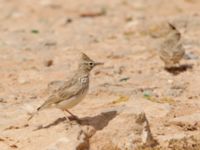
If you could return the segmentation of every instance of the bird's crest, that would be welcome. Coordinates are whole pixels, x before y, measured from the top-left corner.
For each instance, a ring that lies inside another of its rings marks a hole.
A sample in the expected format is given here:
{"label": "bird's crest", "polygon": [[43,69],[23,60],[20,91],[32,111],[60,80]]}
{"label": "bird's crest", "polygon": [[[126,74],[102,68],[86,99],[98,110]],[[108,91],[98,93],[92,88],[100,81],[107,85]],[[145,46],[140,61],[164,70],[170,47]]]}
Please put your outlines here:
{"label": "bird's crest", "polygon": [[172,23],[168,22],[169,26],[172,30],[178,30],[176,28]]}
{"label": "bird's crest", "polygon": [[90,62],[95,62],[93,60],[89,58],[86,54],[82,52],[81,55],[81,61]]}

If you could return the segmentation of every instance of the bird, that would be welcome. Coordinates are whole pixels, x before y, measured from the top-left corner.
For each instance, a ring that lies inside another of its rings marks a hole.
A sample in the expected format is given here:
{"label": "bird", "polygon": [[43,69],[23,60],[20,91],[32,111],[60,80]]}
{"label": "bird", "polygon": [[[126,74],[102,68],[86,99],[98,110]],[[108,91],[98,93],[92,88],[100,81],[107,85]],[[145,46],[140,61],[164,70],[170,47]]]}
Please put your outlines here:
{"label": "bird", "polygon": [[63,110],[64,112],[68,112],[71,116],[71,119],[79,120],[79,118],[68,110],[69,109],[75,106],[83,100],[87,93],[89,88],[89,83],[90,73],[93,68],[98,65],[103,65],[103,63],[99,62],[97,62],[88,57],[85,53],[81,53],[81,58],[77,69],[74,74],[69,80],[65,81],[55,81],[51,82],[48,86],[53,86],[55,84],[56,88],[53,92],[41,106],[37,108],[37,109],[36,113],[34,113],[27,119],[29,120],[37,113],[42,110],[53,107],[56,108]]}
{"label": "bird", "polygon": [[166,70],[167,69],[174,67],[178,64],[185,54],[185,49],[183,47],[181,39],[181,34],[176,28],[173,24],[169,23],[168,22],[171,31],[161,39],[159,47],[159,53],[160,59],[164,62]]}
{"label": "bird", "polygon": [[44,91],[47,93],[51,93],[56,92],[59,88],[65,84],[67,84],[68,81],[62,80],[54,80],[56,81],[52,81],[47,85],[47,89]]}

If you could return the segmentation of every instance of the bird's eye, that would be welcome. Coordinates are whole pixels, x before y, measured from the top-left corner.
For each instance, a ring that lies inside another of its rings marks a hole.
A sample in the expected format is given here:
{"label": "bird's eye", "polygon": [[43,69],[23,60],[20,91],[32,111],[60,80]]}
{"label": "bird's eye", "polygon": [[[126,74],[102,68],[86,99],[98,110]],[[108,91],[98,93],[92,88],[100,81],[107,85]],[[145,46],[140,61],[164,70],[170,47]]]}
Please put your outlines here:
{"label": "bird's eye", "polygon": [[91,66],[93,66],[93,63],[91,62],[88,64]]}

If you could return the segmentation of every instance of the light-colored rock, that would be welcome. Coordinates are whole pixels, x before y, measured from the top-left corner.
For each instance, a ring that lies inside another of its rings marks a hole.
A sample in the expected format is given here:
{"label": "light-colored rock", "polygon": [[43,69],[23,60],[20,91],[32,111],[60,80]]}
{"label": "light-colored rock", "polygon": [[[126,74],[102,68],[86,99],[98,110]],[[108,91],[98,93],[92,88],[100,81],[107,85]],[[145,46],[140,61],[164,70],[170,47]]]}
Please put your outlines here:
{"label": "light-colored rock", "polygon": [[200,122],[200,113],[194,113],[192,114],[183,116],[177,117],[171,120],[171,122],[180,122],[191,123]]}
{"label": "light-colored rock", "polygon": [[[7,143],[11,141],[9,145],[7,145],[11,147],[14,143],[18,149],[23,150],[67,150],[88,150],[89,144],[89,138],[95,133],[95,129],[91,127],[87,126],[80,126],[77,122],[73,121],[66,120],[64,116],[63,112],[57,109],[51,109],[39,112],[28,122],[25,113],[23,108],[16,108],[15,112],[8,112],[8,117],[0,118],[4,123],[2,126],[0,137],[4,140],[2,143]],[[11,114],[20,114],[18,118],[17,116]],[[6,139],[4,137],[13,137]],[[20,143],[15,142],[20,140]],[[6,144],[1,147],[5,146]],[[1,138],[0,141],[1,143]]]}
{"label": "light-colored rock", "polygon": [[103,130],[96,132],[96,134],[92,137],[90,141],[92,150],[102,150],[106,148],[104,147],[113,147],[117,149],[117,148],[121,150],[132,150],[139,145],[143,145],[152,146],[156,145],[156,140],[154,140],[153,136],[152,136],[148,121],[146,118],[145,113],[141,112],[137,112],[137,110],[136,109],[135,113],[129,113],[129,111],[125,111],[111,121],[110,122]]}
{"label": "light-colored rock", "polygon": [[88,150],[89,148],[89,143],[88,136],[82,131],[84,130],[81,130],[80,126],[74,125],[76,126],[74,126],[68,130],[67,134],[65,136],[58,139],[48,147],[47,148],[46,150]]}
{"label": "light-colored rock", "polygon": [[173,119],[170,120],[170,123],[178,126],[182,128],[183,128],[183,130],[189,131],[193,131],[198,129],[200,126],[200,113],[194,113],[192,114],[183,116],[177,117]]}

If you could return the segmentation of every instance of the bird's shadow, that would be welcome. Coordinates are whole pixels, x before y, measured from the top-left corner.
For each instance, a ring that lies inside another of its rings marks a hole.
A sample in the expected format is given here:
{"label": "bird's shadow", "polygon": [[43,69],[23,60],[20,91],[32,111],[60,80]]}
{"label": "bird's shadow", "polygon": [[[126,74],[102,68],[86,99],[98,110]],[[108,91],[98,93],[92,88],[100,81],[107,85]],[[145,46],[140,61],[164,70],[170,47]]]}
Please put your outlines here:
{"label": "bird's shadow", "polygon": [[101,130],[108,125],[109,122],[117,116],[117,112],[116,110],[112,110],[114,111],[102,112],[102,113],[92,117],[89,117],[81,118],[81,125],[88,125],[92,126],[97,130]]}
{"label": "bird's shadow", "polygon": [[[116,110],[112,110],[114,111],[103,112],[99,114],[92,117],[88,117],[80,118],[79,121],[77,121],[78,124],[83,125],[88,125],[92,126],[97,130],[101,130],[108,125],[109,122],[116,117],[117,113],[117,111]],[[59,124],[60,123],[64,121],[66,121],[68,120],[64,117],[60,118],[59,118],[52,123],[49,124],[45,126],[40,126],[34,130],[34,131],[42,129],[46,129]],[[74,121],[76,121],[75,119]]]}
{"label": "bird's shadow", "polygon": [[166,71],[174,75],[177,75],[188,70],[193,68],[193,65],[189,64],[185,64],[178,66],[169,68],[165,68]]}

